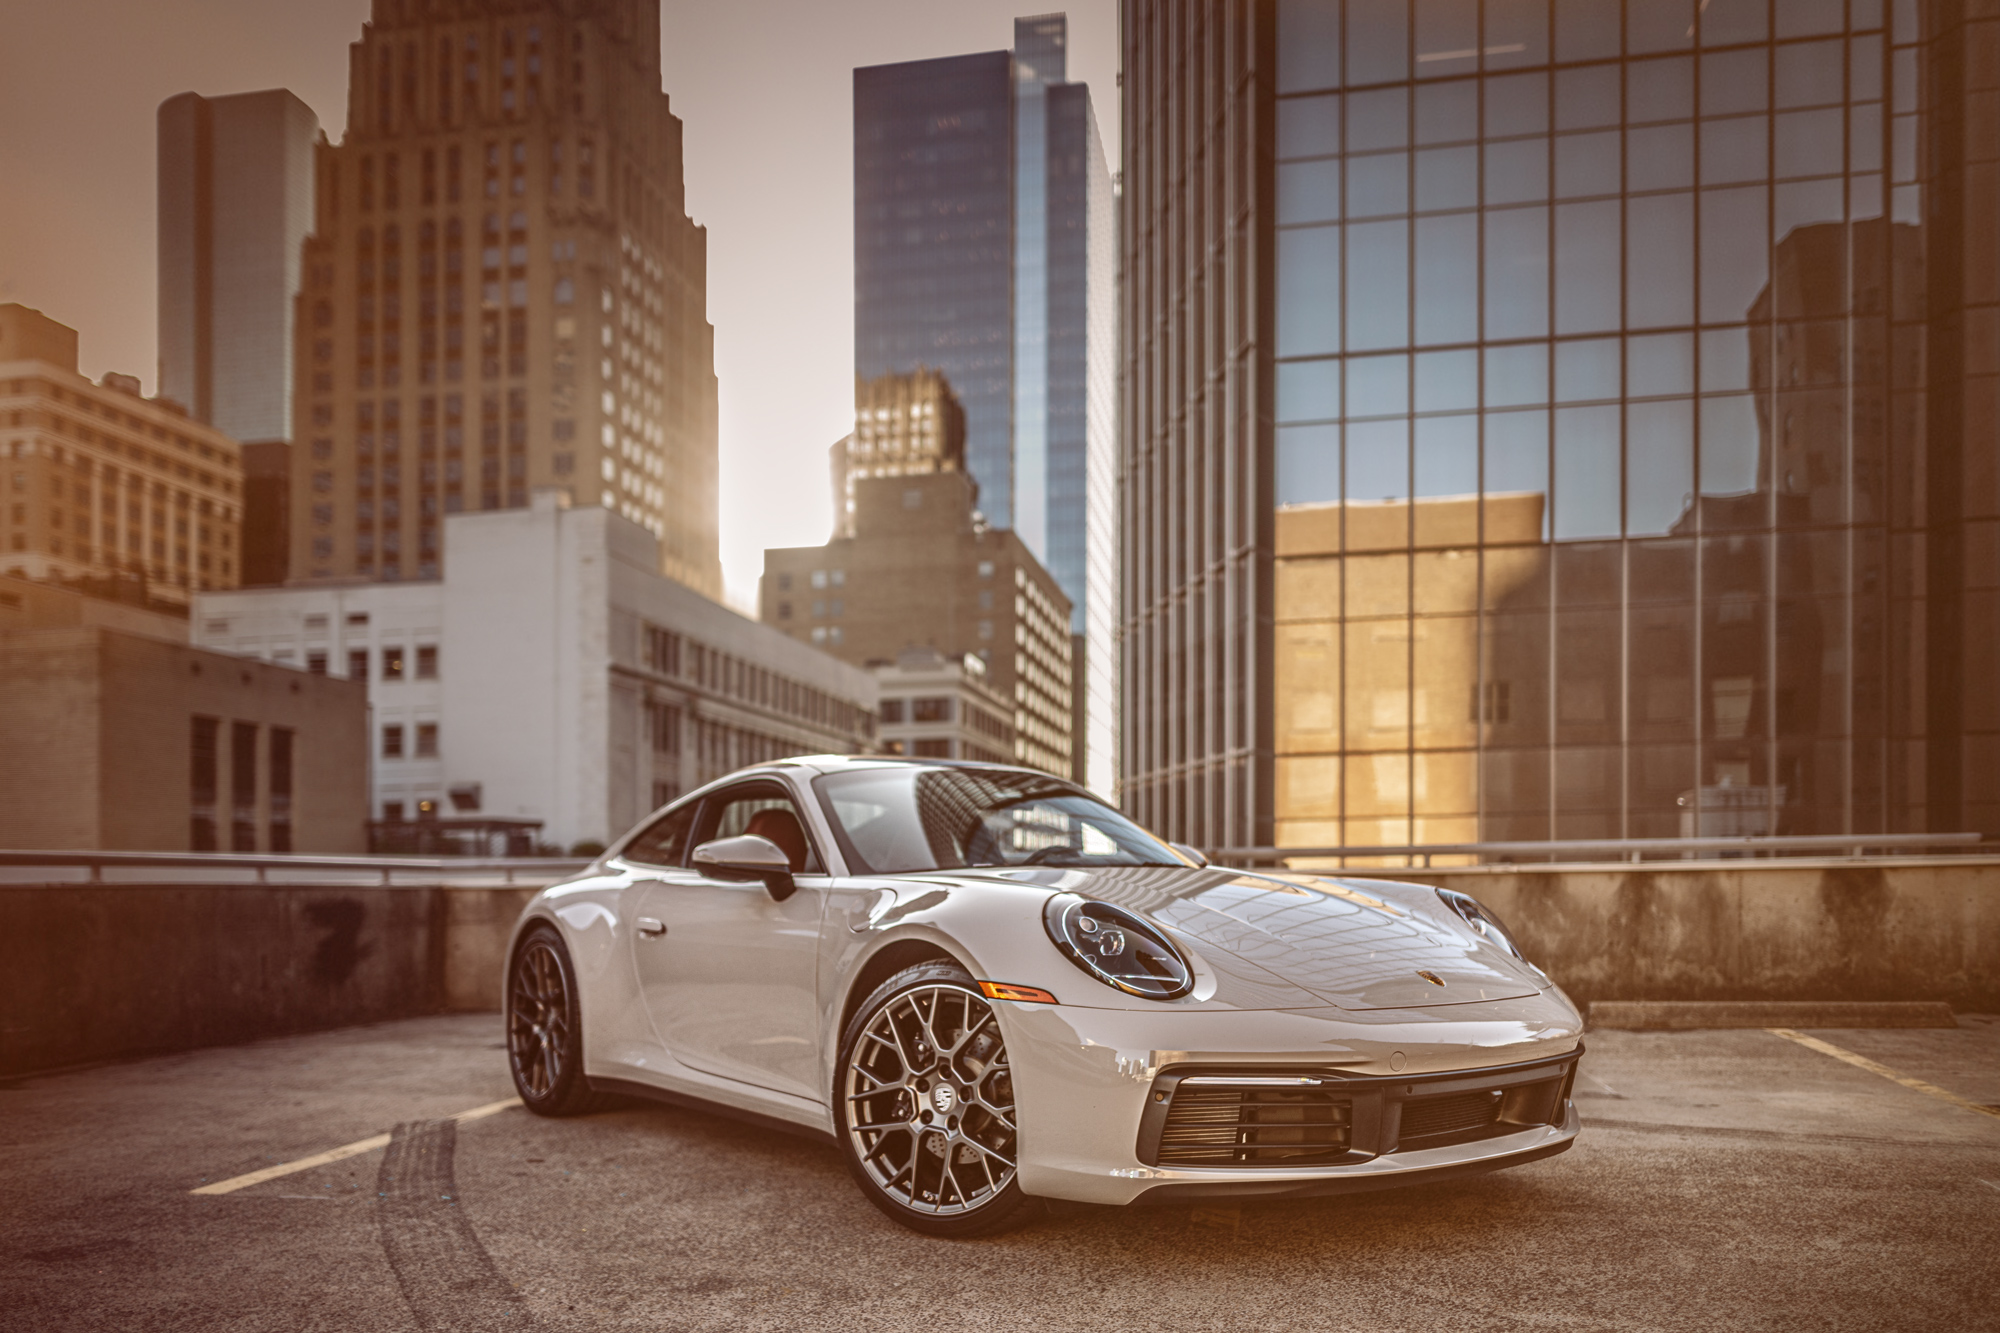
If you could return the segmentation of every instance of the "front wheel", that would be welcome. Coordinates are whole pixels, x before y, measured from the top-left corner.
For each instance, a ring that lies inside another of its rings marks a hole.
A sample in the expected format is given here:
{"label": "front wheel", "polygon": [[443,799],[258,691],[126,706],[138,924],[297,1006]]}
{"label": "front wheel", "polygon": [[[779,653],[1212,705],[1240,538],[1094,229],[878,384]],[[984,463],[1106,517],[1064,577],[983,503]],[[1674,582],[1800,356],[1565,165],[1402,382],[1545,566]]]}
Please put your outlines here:
{"label": "front wheel", "polygon": [[894,1220],[919,1232],[950,1238],[988,1234],[1020,1221],[1031,1202],[1017,1183],[1017,1125],[1011,1069],[996,1014],[968,974],[952,964],[932,963],[911,967],[889,979],[864,1002],[843,1038],[836,1095],[840,1139],[850,1170],[871,1202]]}
{"label": "front wheel", "polygon": [[527,931],[510,962],[506,994],[506,1033],[510,1069],[515,1087],[526,1109],[543,1116],[570,1116],[602,1108],[608,1099],[592,1092],[583,1073],[583,1038],[575,972],[565,945],[555,928],[542,923]]}

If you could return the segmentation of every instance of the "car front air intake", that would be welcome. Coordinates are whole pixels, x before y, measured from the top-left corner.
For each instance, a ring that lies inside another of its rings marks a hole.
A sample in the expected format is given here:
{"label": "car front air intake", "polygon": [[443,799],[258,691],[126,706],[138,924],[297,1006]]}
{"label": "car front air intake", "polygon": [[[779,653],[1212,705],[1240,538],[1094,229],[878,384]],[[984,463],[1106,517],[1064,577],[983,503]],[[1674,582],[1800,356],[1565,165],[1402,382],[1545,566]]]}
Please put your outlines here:
{"label": "car front air intake", "polygon": [[1179,1080],[1159,1134],[1156,1164],[1178,1166],[1302,1166],[1326,1163],[1344,1158],[1351,1148],[1352,1102],[1309,1077],[1262,1078],[1192,1077]]}

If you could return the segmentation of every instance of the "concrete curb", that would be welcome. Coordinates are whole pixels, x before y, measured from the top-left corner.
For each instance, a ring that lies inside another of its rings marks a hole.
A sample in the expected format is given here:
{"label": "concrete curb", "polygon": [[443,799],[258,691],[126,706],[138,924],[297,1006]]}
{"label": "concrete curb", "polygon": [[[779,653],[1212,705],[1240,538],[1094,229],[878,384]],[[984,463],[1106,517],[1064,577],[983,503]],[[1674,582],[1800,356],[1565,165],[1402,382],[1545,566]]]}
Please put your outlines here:
{"label": "concrete curb", "polygon": [[1881,1028],[1954,1028],[1958,1026],[1950,1004],[1940,1001],[1894,1002],[1792,1001],[1595,1001],[1588,1006],[1589,1028],[1643,1031],[1673,1031],[1785,1027],[1797,1029]]}

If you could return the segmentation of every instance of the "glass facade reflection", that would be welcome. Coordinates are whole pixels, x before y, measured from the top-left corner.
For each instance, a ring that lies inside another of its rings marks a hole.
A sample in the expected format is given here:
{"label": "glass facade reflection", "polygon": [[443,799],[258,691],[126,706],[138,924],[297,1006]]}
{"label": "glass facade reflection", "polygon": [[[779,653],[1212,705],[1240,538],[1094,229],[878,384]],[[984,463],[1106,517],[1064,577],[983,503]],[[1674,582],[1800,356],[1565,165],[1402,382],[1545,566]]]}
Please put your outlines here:
{"label": "glass facade reflection", "polygon": [[[1292,0],[1274,5],[1127,2],[1127,328],[1127,803],[1143,820],[1208,845],[1302,845],[1997,828],[1995,529],[1994,351],[1967,321],[1992,317],[1996,197],[1971,120],[2000,79],[1987,50],[1997,28],[1942,5],[1854,0]],[[1233,585],[1195,576],[1178,516],[1139,521],[1154,496],[1175,503],[1165,468],[1192,465],[1235,478],[1230,509],[1189,495],[1189,507],[1232,533]],[[1217,153],[1239,236],[1194,267],[1176,232],[1200,226],[1166,183],[1177,164]],[[1199,394],[1170,362],[1211,330],[1173,313],[1197,293],[1232,310]],[[1209,97],[1224,111],[1213,143],[1177,140],[1168,131]],[[1173,697],[1191,668],[1244,698],[1220,708]],[[1215,71],[1210,85],[1175,88],[1162,60]],[[1206,593],[1205,624],[1185,623],[1189,595]]]}
{"label": "glass facade reflection", "polygon": [[966,409],[968,469],[979,486],[979,507],[995,525],[1013,528],[1058,581],[1072,602],[1076,776],[1108,794],[1114,789],[1117,757],[1116,586],[1116,206],[1087,85],[1067,82],[1067,18],[1059,12],[1016,19],[1013,50],[855,70],[856,365],[862,379],[928,367],[943,371]]}

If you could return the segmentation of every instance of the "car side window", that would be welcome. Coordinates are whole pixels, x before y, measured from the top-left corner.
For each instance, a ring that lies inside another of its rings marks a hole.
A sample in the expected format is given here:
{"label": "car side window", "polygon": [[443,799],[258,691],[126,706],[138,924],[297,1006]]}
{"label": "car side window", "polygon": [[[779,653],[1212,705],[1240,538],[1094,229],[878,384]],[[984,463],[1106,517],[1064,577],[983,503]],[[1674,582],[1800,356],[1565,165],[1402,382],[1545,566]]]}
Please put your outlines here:
{"label": "car side window", "polygon": [[769,782],[732,789],[711,796],[706,803],[707,812],[700,841],[747,835],[763,836],[785,851],[793,873],[816,874],[825,873],[796,805],[782,790]]}
{"label": "car side window", "polygon": [[695,801],[662,816],[629,843],[622,853],[625,859],[653,866],[677,868],[685,864],[691,834],[701,802]]}

